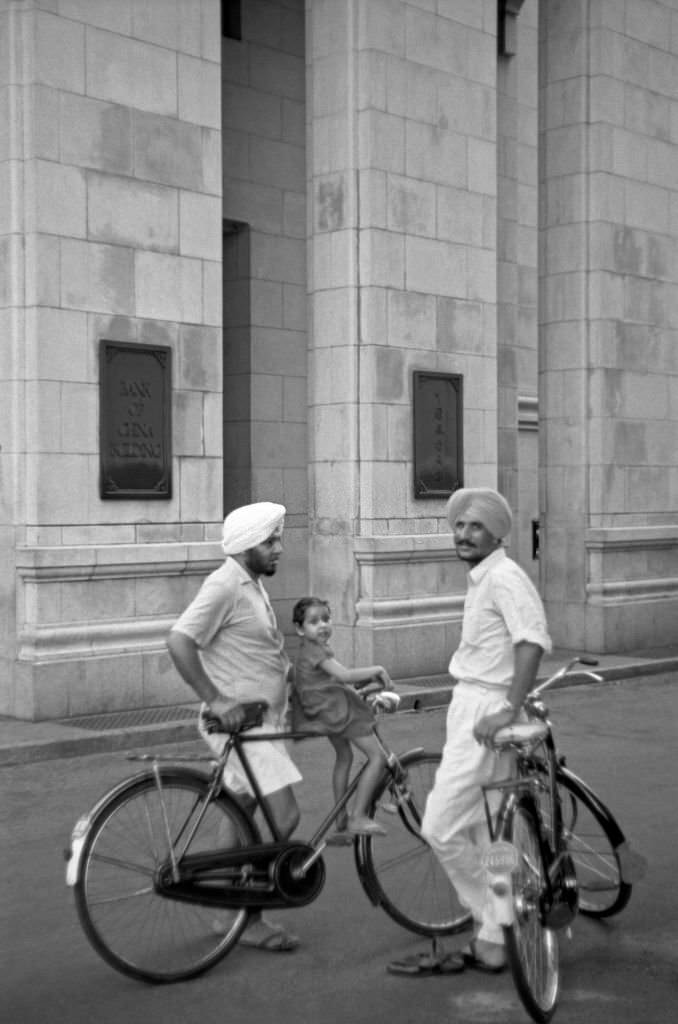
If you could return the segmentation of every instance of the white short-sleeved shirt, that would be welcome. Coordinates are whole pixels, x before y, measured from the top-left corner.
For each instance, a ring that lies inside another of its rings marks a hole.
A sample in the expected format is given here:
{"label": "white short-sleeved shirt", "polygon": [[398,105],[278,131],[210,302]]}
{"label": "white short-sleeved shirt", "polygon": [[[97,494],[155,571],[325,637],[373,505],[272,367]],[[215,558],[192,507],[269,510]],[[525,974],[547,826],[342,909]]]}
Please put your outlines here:
{"label": "white short-sleeved shirt", "polygon": [[507,556],[504,548],[498,548],[469,571],[460,644],[450,661],[449,672],[455,679],[508,687],[512,680],[514,669],[514,645],[522,641],[538,644],[546,653],[552,649],[542,602],[536,589],[527,575],[518,564]]}
{"label": "white short-sleeved shirt", "polygon": [[273,719],[278,720],[285,712],[287,696],[286,679],[290,662],[284,650],[284,638],[279,630],[266,592],[260,580],[254,580],[233,558],[227,558],[223,565],[207,577],[195,598],[174,625],[174,629],[190,637],[196,643],[207,674],[220,692],[226,697],[240,701],[265,700],[270,706]]}
{"label": "white short-sleeved shirt", "polygon": [[[249,730],[249,734],[283,731],[287,700],[287,675],[290,662],[284,650],[284,639],[278,628],[267,594],[259,579],[255,580],[234,559],[228,558],[224,565],[208,576],[194,599],[172,628],[196,642],[206,673],[223,696],[242,702],[264,700],[268,705],[262,728]],[[287,752],[283,741],[258,741],[246,745],[247,755],[263,793],[268,794],[299,781],[302,777]],[[224,785],[239,792],[251,792],[251,787],[236,755],[232,753],[224,771]],[[224,735],[208,734],[201,726],[201,734],[216,753],[220,754],[226,741]]]}

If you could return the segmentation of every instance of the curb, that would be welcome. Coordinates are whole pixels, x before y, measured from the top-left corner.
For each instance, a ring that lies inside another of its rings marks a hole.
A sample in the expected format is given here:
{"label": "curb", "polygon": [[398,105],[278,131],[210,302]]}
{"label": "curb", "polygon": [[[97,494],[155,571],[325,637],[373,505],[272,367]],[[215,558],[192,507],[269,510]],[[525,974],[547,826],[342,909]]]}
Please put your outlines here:
{"label": "curb", "polygon": [[[43,761],[130,750],[141,747],[198,741],[197,711],[188,711],[186,720],[157,725],[137,726],[93,732],[84,731],[81,736],[73,735],[74,729],[65,723],[60,723],[52,728],[68,730],[69,734],[39,741],[16,742],[12,745],[0,746],[0,768],[30,764]],[[451,699],[452,685],[447,685],[401,693],[401,703],[397,713],[414,713],[446,706]]]}
{"label": "curb", "polygon": [[[25,765],[44,761],[115,752],[159,745],[198,741],[195,710],[188,708],[186,719],[163,724],[129,726],[125,728],[104,730],[98,732],[83,730],[81,736],[65,721],[49,724],[53,730],[62,730],[69,735],[58,735],[41,740],[14,740],[4,745],[0,742],[0,768]],[[453,684],[439,682],[446,677],[433,677],[428,682],[424,679],[396,681],[396,686],[400,687],[401,702],[397,714],[417,713],[444,707],[450,702]],[[634,681],[641,685],[645,682],[674,682],[678,667],[678,656],[639,663],[595,668],[605,683]],[[585,685],[596,685],[582,673],[572,672],[566,679],[555,685],[553,689],[564,689]],[[30,729],[32,723],[22,723],[23,727]],[[548,674],[541,674],[538,681],[543,681]]]}

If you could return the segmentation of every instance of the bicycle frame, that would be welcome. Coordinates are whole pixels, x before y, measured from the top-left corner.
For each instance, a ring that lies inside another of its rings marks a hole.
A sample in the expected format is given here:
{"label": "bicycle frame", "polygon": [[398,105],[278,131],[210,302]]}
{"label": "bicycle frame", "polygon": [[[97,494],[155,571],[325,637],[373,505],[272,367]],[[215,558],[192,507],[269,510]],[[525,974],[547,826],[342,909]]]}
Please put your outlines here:
{"label": "bicycle frame", "polygon": [[[283,838],[272,814],[267,800],[261,789],[244,748],[250,743],[256,742],[290,740],[306,740],[327,738],[326,734],[313,734],[289,731],[251,734],[246,732],[229,734],[224,750],[217,763],[216,769],[219,779],[232,751],[238,755],[253,794],[255,808],[260,809],[274,841],[281,842]],[[318,827],[307,844],[315,848],[329,830],[332,824],[344,809],[356,790],[368,762],[364,762],[351,778],[346,792],[334,805]],[[392,774],[399,764],[398,756],[383,743],[375,725],[373,730],[385,758],[385,772]]]}
{"label": "bicycle frame", "polygon": [[[162,784],[158,764],[163,761],[175,762],[183,760],[208,760],[213,766],[210,775],[196,774],[206,784],[206,793],[200,809],[179,851],[169,842],[172,878],[175,883],[180,879],[179,866],[188,853],[191,841],[198,829],[209,804],[222,788],[222,773],[232,753],[237,754],[252,791],[251,806],[244,805],[241,796],[228,790],[229,795],[239,803],[250,819],[260,809],[272,839],[271,843],[258,842],[262,853],[266,850],[272,852],[283,849],[286,842],[271,811],[269,803],[262,791],[246,752],[246,747],[251,743],[269,741],[323,739],[326,734],[311,734],[303,732],[275,732],[251,733],[245,732],[227,734],[223,752],[217,757],[179,758],[154,755],[131,755],[131,759],[150,761],[162,803]],[[294,867],[294,875],[301,880],[321,855],[327,844],[324,840],[333,823],[342,812],[354,794],[367,765],[366,761],[357,770],[351,779],[346,791],[332,807],[308,841],[289,841],[292,845],[305,847],[307,851],[302,863]],[[373,731],[385,757],[384,775],[396,777],[401,766],[399,757],[384,744],[375,725]],[[200,854],[200,870],[205,871],[219,867],[221,855],[217,852],[211,854]],[[361,858],[356,849],[359,872]],[[416,751],[409,751],[401,757],[408,757]],[[73,866],[74,876],[77,871],[77,862]]]}

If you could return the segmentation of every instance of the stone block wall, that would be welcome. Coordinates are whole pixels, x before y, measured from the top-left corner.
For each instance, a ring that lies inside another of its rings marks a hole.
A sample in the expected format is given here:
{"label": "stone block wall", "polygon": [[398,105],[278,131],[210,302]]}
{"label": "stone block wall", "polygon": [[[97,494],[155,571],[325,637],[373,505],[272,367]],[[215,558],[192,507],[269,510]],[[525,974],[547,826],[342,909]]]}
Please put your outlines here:
{"label": "stone block wall", "polygon": [[538,449],[537,440],[538,388],[537,259],[538,203],[537,194],[538,0],[527,0],[512,23],[509,52],[500,55],[498,61],[497,110],[498,158],[497,164],[498,216],[497,262],[498,416],[498,488],[507,498],[514,513],[514,525],[511,536],[511,553],[536,582],[538,578],[538,563],[532,556],[532,520],[538,518],[539,502],[537,483]]}
{"label": "stone block wall", "polygon": [[259,500],[281,501],[286,507],[285,552],[279,576],[268,582],[281,627],[295,644],[290,618],[293,602],[308,589],[307,537],[308,517],[306,182],[306,122],[305,21],[303,0],[270,0],[242,4],[241,39],[222,39],[223,151],[224,280],[224,513],[242,503]]}
{"label": "stone block wall", "polygon": [[678,602],[675,563],[678,546],[678,473],[675,456],[678,439],[678,267],[676,241],[678,205],[676,91],[678,76],[678,3],[651,3],[542,5],[543,112],[542,245],[542,472],[547,530],[544,547],[546,596],[558,643],[595,650],[628,650],[673,643]]}
{"label": "stone block wall", "polygon": [[[297,523],[306,522],[307,494],[306,471],[306,181],[304,21],[304,0],[275,1],[242,5],[242,39],[222,39],[223,130],[223,215],[231,230],[248,231],[247,275],[250,289],[244,325],[237,321],[247,335],[240,373],[236,373],[238,339],[225,336],[227,407],[229,397],[236,400],[236,389],[246,391],[246,400],[229,420],[229,427],[247,429],[249,453],[243,481],[238,465],[225,465],[225,498],[226,512],[242,498],[281,500]],[[235,298],[226,291],[225,320],[229,322]]]}
{"label": "stone block wall", "polygon": [[334,599],[338,647],[359,662],[381,659],[402,676],[444,673],[457,630],[465,577],[452,553],[441,500],[417,501],[414,497],[412,453],[412,373],[415,369],[464,374],[465,483],[497,485],[497,252],[496,3],[411,4],[378,0],[361,6],[345,2],[311,5],[307,41],[312,108],[309,112],[309,192],[311,211],[309,422],[311,426],[311,577],[314,587]]}
{"label": "stone block wall", "polygon": [[[209,564],[221,517],[221,422],[214,415],[221,402],[221,144],[219,9],[218,0],[188,0],[180,5],[157,0],[2,0],[0,7],[0,108],[7,131],[0,135],[0,243],[6,273],[0,286],[0,320],[4,338],[0,385],[4,398],[2,548],[4,592],[2,630],[7,640],[0,710],[22,717],[57,716],[99,708],[106,678],[106,706],[133,706],[166,692],[164,636],[171,618],[168,594],[181,590],[184,600],[197,584],[190,563]],[[169,501],[102,501],[99,496],[99,343],[101,339],[169,344],[173,357],[173,492]]]}

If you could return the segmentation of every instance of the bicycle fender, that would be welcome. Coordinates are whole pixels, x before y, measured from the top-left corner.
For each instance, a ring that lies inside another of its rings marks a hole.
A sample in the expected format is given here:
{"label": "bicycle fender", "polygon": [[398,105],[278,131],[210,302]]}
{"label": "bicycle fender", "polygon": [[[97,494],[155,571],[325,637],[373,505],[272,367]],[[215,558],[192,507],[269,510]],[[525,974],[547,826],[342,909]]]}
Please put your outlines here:
{"label": "bicycle fender", "polygon": [[[123,780],[102,796],[91,809],[79,818],[72,829],[69,846],[64,853],[67,862],[66,875],[66,884],[70,887],[75,885],[79,876],[83,849],[92,824],[102,810],[107,804],[115,799],[128,788],[147,778],[155,779],[155,773],[151,770],[147,769]],[[209,778],[202,772],[194,768],[181,766],[182,774],[192,776],[196,782],[208,786]],[[177,770],[176,766],[165,765],[160,770],[161,782],[163,775],[174,774]]]}
{"label": "bicycle fender", "polygon": [[589,806],[592,811],[602,820],[610,835],[610,839],[615,849],[625,842],[626,838],[617,821],[603,802],[586,783],[567,768],[561,765],[557,767],[556,776],[557,781],[566,780],[568,785],[578,799]]}

